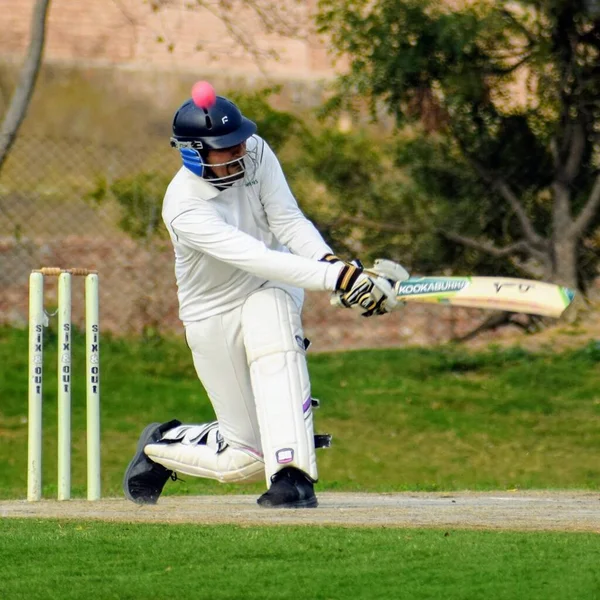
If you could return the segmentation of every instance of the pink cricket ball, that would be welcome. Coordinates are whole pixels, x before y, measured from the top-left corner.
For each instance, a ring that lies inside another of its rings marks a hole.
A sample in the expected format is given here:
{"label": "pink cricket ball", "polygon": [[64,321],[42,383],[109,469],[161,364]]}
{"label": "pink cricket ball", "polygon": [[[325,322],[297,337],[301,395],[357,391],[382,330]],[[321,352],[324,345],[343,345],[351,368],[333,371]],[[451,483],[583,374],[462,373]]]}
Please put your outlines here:
{"label": "pink cricket ball", "polygon": [[193,85],[191,94],[194,104],[200,108],[208,109],[214,105],[216,101],[216,93],[212,85],[206,81],[198,81]]}

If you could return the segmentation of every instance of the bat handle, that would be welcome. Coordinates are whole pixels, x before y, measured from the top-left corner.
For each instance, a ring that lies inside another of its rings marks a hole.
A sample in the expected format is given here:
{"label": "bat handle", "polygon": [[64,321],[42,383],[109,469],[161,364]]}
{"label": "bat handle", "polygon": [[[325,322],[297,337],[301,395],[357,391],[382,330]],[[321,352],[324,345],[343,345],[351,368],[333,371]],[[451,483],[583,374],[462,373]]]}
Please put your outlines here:
{"label": "bat handle", "polygon": [[[387,259],[376,259],[372,268],[364,269],[364,273],[374,278],[374,284],[386,297],[385,308],[389,311],[395,310],[405,303],[396,301],[396,285],[401,281],[407,280],[410,276],[406,269],[399,264]],[[345,305],[341,302],[339,294],[334,294],[330,299],[331,306],[341,307]]]}

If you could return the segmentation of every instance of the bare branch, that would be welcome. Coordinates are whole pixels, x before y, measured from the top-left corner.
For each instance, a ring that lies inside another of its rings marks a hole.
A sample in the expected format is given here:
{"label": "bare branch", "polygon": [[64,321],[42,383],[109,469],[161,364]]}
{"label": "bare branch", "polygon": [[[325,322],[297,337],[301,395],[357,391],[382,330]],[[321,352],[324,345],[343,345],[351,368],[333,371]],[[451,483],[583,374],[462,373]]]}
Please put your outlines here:
{"label": "bare branch", "polygon": [[589,198],[586,204],[572,225],[569,233],[574,236],[581,235],[587,228],[597,212],[600,208],[600,175],[598,175],[595,181]]}
{"label": "bare branch", "polygon": [[539,250],[544,251],[547,247],[547,243],[535,230],[522,204],[505,180],[492,174],[473,157],[469,157],[481,177],[489,183],[493,189],[499,192],[500,194],[512,208],[520,224],[524,234],[530,245]]}
{"label": "bare branch", "polygon": [[[257,28],[247,26],[249,15],[255,16],[262,32],[288,38],[305,39],[309,36],[305,22],[300,13],[305,10],[305,4],[300,0],[294,0],[284,3],[273,0],[191,0],[185,4],[185,11],[206,11],[220,21],[228,35],[219,43],[211,40],[205,47],[206,40],[198,40],[197,49],[205,51],[214,59],[222,55],[231,58],[233,50],[239,50],[240,55],[249,56],[264,75],[268,76],[264,64],[267,59],[280,59],[280,53],[271,47],[261,47],[256,38]],[[123,0],[112,0],[131,23],[150,27],[147,23],[135,19]],[[174,8],[169,0],[151,0],[150,9],[155,12]],[[158,38],[169,37],[168,32],[155,32]],[[177,45],[173,40],[167,47],[173,48]],[[177,1],[177,8],[183,8],[182,4]],[[227,40],[228,36],[235,44]]]}
{"label": "bare branch", "polygon": [[575,123],[568,129],[571,129],[570,136],[569,151],[564,168],[559,170],[561,181],[569,185],[575,178],[578,175],[586,146],[586,137],[584,128],[581,123]]}
{"label": "bare branch", "polygon": [[463,342],[472,340],[480,334],[490,330],[495,330],[501,327],[507,326],[512,324],[510,317],[512,313],[506,312],[495,312],[490,315],[479,325],[464,335],[454,338],[453,341],[458,342]]}
{"label": "bare branch", "polygon": [[455,131],[454,136],[462,150],[464,156],[472,165],[482,179],[490,184],[494,190],[498,191],[500,194],[512,208],[521,226],[524,236],[531,246],[542,252],[547,251],[548,247],[548,243],[535,230],[523,206],[506,181],[502,178],[491,172],[469,151],[460,136]]}
{"label": "bare branch", "polygon": [[496,257],[502,257],[509,256],[518,252],[525,253],[531,255],[536,252],[523,240],[502,248],[499,248],[493,244],[481,241],[453,232],[447,232],[442,230],[438,230],[440,234],[447,238],[448,240],[456,242],[462,245],[468,246]]}
{"label": "bare branch", "polygon": [[294,18],[293,8],[289,5],[294,3],[263,2],[265,0],[245,0],[245,4],[252,8],[262,22],[267,32],[274,32],[287,37],[302,38],[306,37],[306,33],[302,31],[304,27],[301,20]]}
{"label": "bare branch", "polygon": [[[519,241],[504,247],[499,248],[493,244],[475,239],[453,232],[448,232],[441,230],[437,231],[448,240],[470,247],[498,258],[513,256],[518,253],[524,253],[548,266],[549,256],[533,247],[524,240]],[[521,262],[518,263],[519,268],[528,273],[536,277],[540,274],[528,267]]]}
{"label": "bare branch", "polygon": [[491,74],[497,76],[502,76],[510,74],[517,70],[531,58],[532,54],[533,53],[529,52],[515,63],[509,67],[503,68],[496,68],[491,71]]}
{"label": "bare branch", "polygon": [[538,280],[544,280],[551,277],[552,269],[552,263],[550,255],[547,255],[544,260],[540,260],[536,263],[537,259],[531,259],[525,262],[524,262],[517,257],[511,257],[511,263],[521,271],[527,274],[532,278]]}
{"label": "bare branch", "polygon": [[501,195],[509,204],[515,213],[521,225],[524,234],[530,243],[534,245],[538,248],[546,248],[546,243],[544,239],[535,232],[534,228],[521,203],[506,182],[500,179],[498,179],[492,182],[493,188],[499,191]]}
{"label": "bare branch", "polygon": [[[507,312],[494,312],[482,322],[479,326],[462,336],[456,338],[452,341],[462,342],[472,340],[480,334],[490,330],[494,331],[505,326],[515,326],[527,332],[532,332],[539,328],[539,325],[542,319],[534,315],[515,315],[515,313]],[[524,321],[519,320],[524,318]]]}
{"label": "bare branch", "polygon": [[51,0],[37,0],[32,15],[30,41],[26,57],[21,69],[19,81],[13,95],[0,129],[0,170],[16,137],[19,128],[27,112],[42,61],[46,29],[46,19]]}
{"label": "bare branch", "polygon": [[396,223],[392,223],[388,222],[384,223],[367,219],[360,217],[356,217],[348,215],[340,215],[334,222],[329,224],[329,228],[333,228],[345,224],[353,224],[363,226],[375,231],[384,231],[394,233],[407,233],[407,227]]}

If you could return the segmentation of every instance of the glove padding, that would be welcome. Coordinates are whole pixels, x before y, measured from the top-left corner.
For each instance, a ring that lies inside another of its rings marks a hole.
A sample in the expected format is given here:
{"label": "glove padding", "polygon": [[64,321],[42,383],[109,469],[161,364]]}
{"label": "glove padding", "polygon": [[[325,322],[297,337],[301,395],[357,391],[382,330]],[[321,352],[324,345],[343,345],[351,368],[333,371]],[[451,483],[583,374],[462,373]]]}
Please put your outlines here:
{"label": "glove padding", "polygon": [[[347,263],[340,272],[336,286],[336,293],[331,299],[332,304],[349,308],[358,308],[363,310],[362,316],[367,317],[384,314],[396,308],[399,304],[396,298],[397,283],[408,279],[409,274],[401,265],[385,259],[377,259],[373,268],[366,270],[358,260]],[[340,259],[331,255],[327,255],[326,262],[336,262]]]}
{"label": "glove padding", "polygon": [[348,308],[357,308],[364,311],[360,314],[366,317],[387,312],[385,306],[387,302],[395,303],[395,293],[392,282],[383,277],[366,273],[362,265],[359,261],[347,262],[340,272],[336,285],[336,292],[331,303]]}

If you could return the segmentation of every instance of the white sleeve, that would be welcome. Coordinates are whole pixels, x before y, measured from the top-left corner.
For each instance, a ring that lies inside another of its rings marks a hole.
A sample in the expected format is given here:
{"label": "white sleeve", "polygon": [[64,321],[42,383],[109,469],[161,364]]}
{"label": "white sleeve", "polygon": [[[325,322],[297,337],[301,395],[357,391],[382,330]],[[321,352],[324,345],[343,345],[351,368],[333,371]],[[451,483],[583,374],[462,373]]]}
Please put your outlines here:
{"label": "white sleeve", "polygon": [[277,158],[267,143],[262,140],[259,146],[260,160],[260,199],[266,213],[270,229],[279,241],[297,255],[318,260],[326,254],[333,254],[332,250],[326,243],[311,221],[307,219],[300,209],[288,185],[284,174]]}
{"label": "white sleeve", "polygon": [[170,225],[179,243],[198,250],[215,258],[257,276],[314,291],[333,291],[343,264],[331,264],[294,255],[289,253],[270,250],[265,244],[224,221],[215,210],[205,206],[184,212],[172,220]]}

